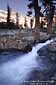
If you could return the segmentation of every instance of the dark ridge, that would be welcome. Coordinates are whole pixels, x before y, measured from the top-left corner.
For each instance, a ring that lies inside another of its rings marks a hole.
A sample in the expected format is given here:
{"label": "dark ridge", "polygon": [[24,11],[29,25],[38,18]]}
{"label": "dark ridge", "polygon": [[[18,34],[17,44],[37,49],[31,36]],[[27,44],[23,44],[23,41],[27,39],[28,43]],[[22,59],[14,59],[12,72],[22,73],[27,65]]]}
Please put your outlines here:
{"label": "dark ridge", "polygon": [[0,22],[0,29],[19,29],[19,27],[12,22],[11,21],[8,25],[7,22]]}

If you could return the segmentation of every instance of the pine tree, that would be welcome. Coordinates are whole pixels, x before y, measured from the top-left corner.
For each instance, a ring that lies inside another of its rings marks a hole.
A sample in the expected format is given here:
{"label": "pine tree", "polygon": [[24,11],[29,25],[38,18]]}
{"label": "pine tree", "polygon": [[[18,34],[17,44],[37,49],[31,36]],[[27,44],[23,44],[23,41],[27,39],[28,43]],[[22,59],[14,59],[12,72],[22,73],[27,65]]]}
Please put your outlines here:
{"label": "pine tree", "polygon": [[17,28],[19,23],[18,20],[18,13],[16,13],[16,22]]}
{"label": "pine tree", "polygon": [[[28,15],[31,15],[32,13],[32,9],[34,9],[35,17],[35,28],[36,30],[34,31],[37,32],[37,38],[38,40],[40,37],[40,20],[39,22],[40,14],[40,9],[39,5],[38,0],[28,0],[31,2],[27,5],[30,10],[29,12],[28,10]],[[36,34],[36,33],[35,33],[35,34]]]}
{"label": "pine tree", "polygon": [[7,24],[11,23],[10,22],[10,18],[11,10],[8,4],[7,6]]}
{"label": "pine tree", "polygon": [[52,34],[52,27],[53,17],[55,9],[55,5],[53,3],[54,0],[41,0],[45,9],[46,14],[48,23],[47,33],[50,34]]}

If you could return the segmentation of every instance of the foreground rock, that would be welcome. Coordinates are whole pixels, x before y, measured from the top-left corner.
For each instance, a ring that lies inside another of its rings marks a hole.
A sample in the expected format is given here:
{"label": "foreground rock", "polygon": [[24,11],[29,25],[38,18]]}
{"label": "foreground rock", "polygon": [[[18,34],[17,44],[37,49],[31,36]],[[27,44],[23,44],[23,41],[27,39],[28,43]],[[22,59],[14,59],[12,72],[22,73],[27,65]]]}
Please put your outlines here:
{"label": "foreground rock", "polygon": [[48,47],[48,50],[52,52],[56,52],[56,41],[52,42]]}
{"label": "foreground rock", "polygon": [[15,50],[27,52],[31,51],[32,49],[31,45],[28,45],[28,41],[22,40],[19,39],[19,37],[13,36],[3,36],[1,37],[0,38],[0,53],[2,51]]}
{"label": "foreground rock", "polygon": [[23,29],[11,30],[7,30],[7,29],[3,31],[1,28],[0,41],[0,50],[5,50],[3,51],[8,50],[14,49],[15,51],[15,49],[21,51],[28,52],[32,50],[32,46],[35,45],[35,44],[41,42],[39,43],[41,43],[45,42],[48,38],[49,36],[46,35],[46,33],[40,33],[40,41],[37,39],[37,33],[35,38],[35,35],[32,35],[35,34],[35,30],[34,30],[34,34],[33,31],[33,30],[27,29]]}
{"label": "foreground rock", "polygon": [[39,43],[44,43],[48,40],[51,40],[51,36],[48,34],[47,36],[47,33],[40,32],[40,38]]}
{"label": "foreground rock", "polygon": [[30,45],[26,45],[28,46],[24,46],[26,47],[21,50],[24,52],[30,52],[32,50],[32,46]]}

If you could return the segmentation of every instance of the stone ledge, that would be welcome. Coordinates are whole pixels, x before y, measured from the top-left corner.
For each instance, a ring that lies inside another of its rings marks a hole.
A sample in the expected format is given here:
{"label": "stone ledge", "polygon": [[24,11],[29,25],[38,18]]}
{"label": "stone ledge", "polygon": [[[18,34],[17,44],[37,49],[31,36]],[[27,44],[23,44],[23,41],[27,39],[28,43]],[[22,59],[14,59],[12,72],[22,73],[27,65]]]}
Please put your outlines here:
{"label": "stone ledge", "polygon": [[6,51],[10,50],[8,51],[13,50],[24,51],[25,52],[33,50],[32,49],[31,43],[33,43],[29,41],[28,43],[28,40],[22,40],[21,38],[21,41],[18,37],[14,36],[13,37],[9,36],[5,37],[7,36],[2,36],[4,37],[0,37],[0,51]]}

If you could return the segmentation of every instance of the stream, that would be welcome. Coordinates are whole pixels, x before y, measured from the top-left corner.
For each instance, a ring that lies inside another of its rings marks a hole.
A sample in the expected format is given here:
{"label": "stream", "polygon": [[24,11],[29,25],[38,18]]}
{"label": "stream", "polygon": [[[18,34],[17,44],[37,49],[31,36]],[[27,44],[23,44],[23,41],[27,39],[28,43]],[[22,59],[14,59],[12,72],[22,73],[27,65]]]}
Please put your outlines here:
{"label": "stream", "polygon": [[[40,72],[38,71],[43,71],[49,68],[48,67],[46,64],[45,65],[42,59],[40,57],[38,53],[39,49],[40,49],[45,46],[51,43],[53,40],[49,40],[44,43],[40,43],[34,46],[33,45],[32,51],[28,53],[16,52],[6,52],[0,53],[0,85],[23,85],[23,83],[25,81],[30,79],[32,73],[33,76],[32,72],[35,71],[33,70]],[[28,85],[29,84],[24,84],[24,85]]]}

